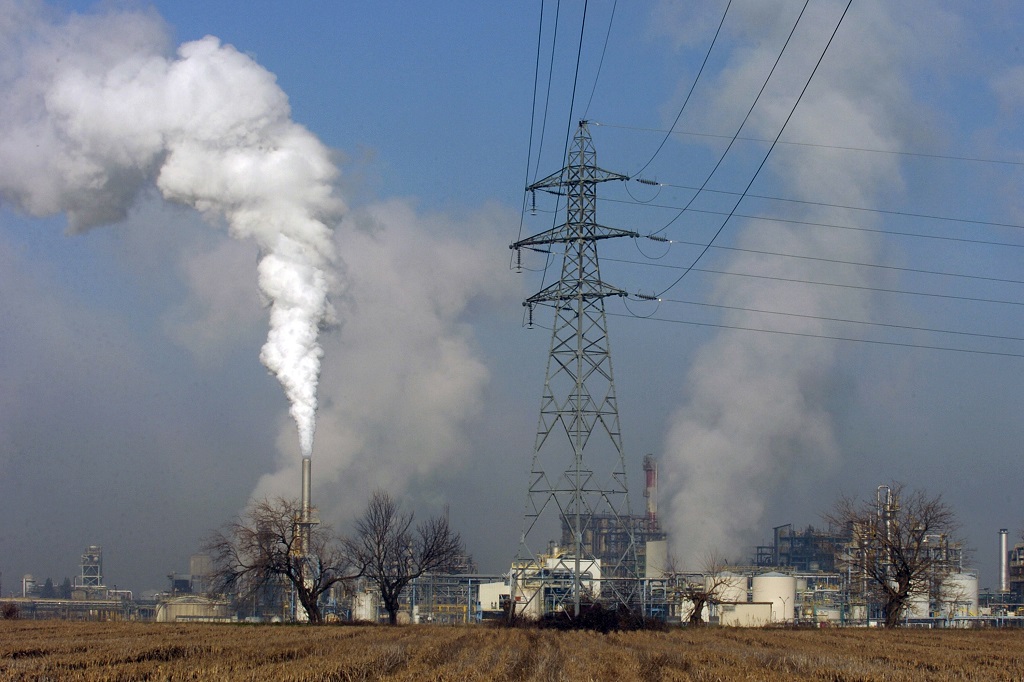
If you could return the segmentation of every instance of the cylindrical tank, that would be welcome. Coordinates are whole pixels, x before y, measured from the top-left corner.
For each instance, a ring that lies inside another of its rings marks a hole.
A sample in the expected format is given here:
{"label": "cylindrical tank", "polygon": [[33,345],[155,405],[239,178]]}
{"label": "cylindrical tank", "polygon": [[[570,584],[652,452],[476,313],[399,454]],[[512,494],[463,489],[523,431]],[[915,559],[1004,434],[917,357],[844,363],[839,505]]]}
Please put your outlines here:
{"label": "cylindrical tank", "polygon": [[721,602],[747,602],[747,577],[730,572],[725,571],[713,576],[707,576],[705,579],[705,586],[709,589],[714,582],[718,582],[719,586],[715,595],[717,600]]}
{"label": "cylindrical tank", "polygon": [[927,592],[918,592],[910,595],[907,605],[907,616],[912,619],[921,618],[926,618],[930,617],[930,598]]}
{"label": "cylindrical tank", "polygon": [[358,621],[376,622],[379,618],[379,600],[376,593],[369,590],[365,590],[354,593],[352,601],[352,619]]}
{"label": "cylindrical tank", "polygon": [[776,572],[772,572],[754,576],[752,582],[752,602],[772,602],[772,622],[788,622],[793,621],[797,582],[795,577]]}
{"label": "cylindrical tank", "polygon": [[652,541],[646,541],[645,552],[645,578],[650,579],[659,579],[663,577],[668,563],[667,556],[667,541],[663,540]]}
{"label": "cylindrical tank", "polygon": [[978,579],[976,575],[969,573],[955,573],[945,577],[940,590],[942,605],[942,615],[950,617],[970,617],[978,615]]}
{"label": "cylindrical tank", "polygon": [[168,599],[159,603],[156,610],[156,622],[193,621],[211,621],[227,620],[229,616],[229,602],[194,596],[187,596]]}

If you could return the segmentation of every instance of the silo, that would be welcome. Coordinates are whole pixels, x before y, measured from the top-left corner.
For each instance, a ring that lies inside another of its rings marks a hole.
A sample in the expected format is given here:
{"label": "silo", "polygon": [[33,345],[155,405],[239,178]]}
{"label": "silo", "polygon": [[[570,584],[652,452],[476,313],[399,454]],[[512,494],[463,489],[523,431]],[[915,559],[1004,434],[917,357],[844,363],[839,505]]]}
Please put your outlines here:
{"label": "silo", "polygon": [[797,582],[795,577],[776,572],[772,572],[754,576],[752,582],[752,602],[772,602],[772,622],[789,622],[793,621]]}
{"label": "silo", "polygon": [[942,615],[956,617],[970,617],[978,615],[978,579],[976,575],[968,573],[954,573],[944,579],[941,587]]}

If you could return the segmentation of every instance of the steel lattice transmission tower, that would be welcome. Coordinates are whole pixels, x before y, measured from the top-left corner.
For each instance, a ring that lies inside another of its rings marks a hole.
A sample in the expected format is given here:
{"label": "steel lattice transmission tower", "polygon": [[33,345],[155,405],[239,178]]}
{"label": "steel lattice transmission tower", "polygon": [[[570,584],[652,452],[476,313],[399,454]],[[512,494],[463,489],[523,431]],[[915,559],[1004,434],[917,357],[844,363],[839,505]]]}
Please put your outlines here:
{"label": "steel lattice transmission tower", "polygon": [[[544,305],[554,307],[554,318],[520,547],[513,570],[513,600],[523,612],[537,614],[561,608],[579,615],[581,598],[588,590],[594,598],[633,604],[636,591],[636,553],[604,301],[609,296],[626,296],[626,292],[601,281],[597,242],[616,237],[638,237],[638,233],[601,226],[595,220],[597,183],[630,178],[599,168],[587,121],[580,121],[566,167],[526,188],[528,192],[544,191],[567,197],[566,222],[510,245],[516,250],[563,245],[564,251],[560,279],[524,301],[532,323],[534,307]],[[537,522],[557,512],[562,527],[563,545],[558,551],[548,547],[548,537],[535,537],[546,529]],[[535,551],[538,546],[548,550],[547,554]],[[600,583],[591,581],[600,572]]]}

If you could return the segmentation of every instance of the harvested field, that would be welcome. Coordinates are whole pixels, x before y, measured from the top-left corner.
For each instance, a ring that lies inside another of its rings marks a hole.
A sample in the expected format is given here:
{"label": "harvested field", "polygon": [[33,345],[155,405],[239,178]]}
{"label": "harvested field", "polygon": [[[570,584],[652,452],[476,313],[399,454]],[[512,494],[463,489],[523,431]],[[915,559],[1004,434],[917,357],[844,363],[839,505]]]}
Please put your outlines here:
{"label": "harvested field", "polygon": [[327,626],[321,627],[208,624],[90,623],[54,621],[0,621],[0,680],[268,680],[291,681],[338,680],[622,680],[845,680],[894,682],[904,680],[1024,680],[1024,630],[915,630],[893,631],[851,629],[793,630],[702,629],[602,634],[477,627],[410,626],[393,628],[366,626]]}

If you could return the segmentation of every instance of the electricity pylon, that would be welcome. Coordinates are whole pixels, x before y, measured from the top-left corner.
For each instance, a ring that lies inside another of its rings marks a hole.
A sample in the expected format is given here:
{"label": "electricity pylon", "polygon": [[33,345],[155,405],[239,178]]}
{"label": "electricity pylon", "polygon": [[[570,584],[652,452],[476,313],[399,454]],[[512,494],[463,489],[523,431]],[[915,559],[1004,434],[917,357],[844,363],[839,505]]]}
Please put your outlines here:
{"label": "electricity pylon", "polygon": [[[586,120],[580,122],[566,167],[526,188],[528,192],[544,191],[567,197],[566,223],[511,244],[516,251],[561,245],[564,249],[560,279],[524,301],[532,325],[534,307],[544,305],[554,307],[554,320],[534,450],[522,537],[512,575],[513,609],[536,614],[570,608],[578,616],[583,593],[589,589],[595,599],[611,598],[631,606],[636,589],[636,551],[607,327],[604,299],[611,296],[626,296],[626,292],[601,281],[597,245],[600,240],[621,237],[639,237],[638,233],[597,225],[595,218],[597,183],[630,178],[599,168]],[[539,545],[530,531],[541,531],[537,521],[557,512],[568,547],[541,556],[530,547]],[[591,580],[599,570],[600,583]],[[534,599],[543,601],[528,608]]]}

